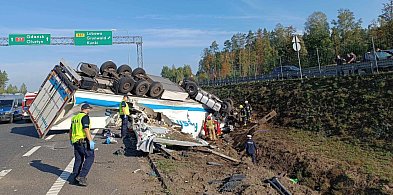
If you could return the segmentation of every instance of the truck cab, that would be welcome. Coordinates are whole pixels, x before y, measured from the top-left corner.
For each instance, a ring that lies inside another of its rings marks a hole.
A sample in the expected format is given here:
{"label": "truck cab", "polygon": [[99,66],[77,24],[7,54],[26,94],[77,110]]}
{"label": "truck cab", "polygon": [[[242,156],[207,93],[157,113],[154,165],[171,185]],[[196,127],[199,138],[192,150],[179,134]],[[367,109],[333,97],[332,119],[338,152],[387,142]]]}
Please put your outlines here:
{"label": "truck cab", "polygon": [[22,109],[23,95],[11,95],[5,94],[7,95],[0,95],[0,121],[3,122],[8,122],[12,123],[15,120],[21,120],[22,118],[22,113],[23,113]]}

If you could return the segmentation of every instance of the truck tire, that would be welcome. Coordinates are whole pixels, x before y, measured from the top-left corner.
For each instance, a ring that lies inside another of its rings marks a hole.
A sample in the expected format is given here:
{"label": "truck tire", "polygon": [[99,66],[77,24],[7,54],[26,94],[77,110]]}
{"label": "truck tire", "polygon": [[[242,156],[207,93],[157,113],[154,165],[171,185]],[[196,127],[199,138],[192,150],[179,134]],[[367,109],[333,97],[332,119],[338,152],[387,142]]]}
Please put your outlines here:
{"label": "truck tire", "polygon": [[118,66],[117,73],[120,75],[131,75],[132,71],[132,69],[129,65],[125,64],[121,65],[119,68]]}
{"label": "truck tire", "polygon": [[160,82],[153,82],[150,87],[148,94],[148,96],[154,98],[158,98],[162,93],[164,91],[163,86]]}
{"label": "truck tire", "polygon": [[135,85],[134,89],[132,91],[133,94],[137,96],[144,96],[149,90],[149,82],[144,80],[139,80]]}
{"label": "truck tire", "polygon": [[221,112],[228,114],[232,111],[233,107],[232,106],[229,102],[224,101],[221,106]]}
{"label": "truck tire", "polygon": [[226,102],[232,106],[233,109],[234,104],[233,100],[229,98],[225,99],[224,98],[223,102]]}
{"label": "truck tire", "polygon": [[198,87],[196,83],[194,82],[190,81],[186,83],[185,86],[185,91],[192,97],[196,95],[197,95],[198,91]]}
{"label": "truck tire", "polygon": [[122,76],[117,82],[117,89],[118,93],[125,94],[126,94],[131,91],[134,87],[135,86],[135,82],[134,79],[128,76]]}
{"label": "truck tire", "polygon": [[103,63],[100,68],[100,73],[102,74],[106,72],[112,71],[116,71],[117,67],[115,63],[111,61],[107,61]]}
{"label": "truck tire", "polygon": [[81,64],[80,68],[81,72],[82,72],[86,75],[90,77],[94,77],[98,75],[99,71],[98,67],[96,65],[87,63],[82,63],[84,64]]}
{"label": "truck tire", "polygon": [[132,71],[132,76],[135,76],[133,77],[140,75],[146,76],[146,73],[144,69],[140,68],[137,68]]}

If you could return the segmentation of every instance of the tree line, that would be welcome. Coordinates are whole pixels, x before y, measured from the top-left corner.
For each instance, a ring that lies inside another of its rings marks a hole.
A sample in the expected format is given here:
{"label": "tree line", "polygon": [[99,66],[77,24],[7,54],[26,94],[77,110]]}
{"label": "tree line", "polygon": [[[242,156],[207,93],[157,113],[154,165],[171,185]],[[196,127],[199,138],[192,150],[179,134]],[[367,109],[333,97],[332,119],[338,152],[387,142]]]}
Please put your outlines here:
{"label": "tree line", "polygon": [[9,94],[20,93],[24,94],[27,92],[27,88],[25,84],[24,83],[18,88],[17,86],[10,84],[7,85],[8,81],[9,81],[8,76],[8,75],[5,70],[1,71],[0,69],[0,94],[9,93]]}
{"label": "tree line", "polygon": [[[384,49],[393,49],[393,0],[389,0],[387,3],[383,4],[382,14],[366,28],[362,28],[362,20],[356,18],[353,12],[347,9],[340,9],[336,18],[329,23],[326,14],[322,12],[315,12],[310,15],[305,22],[303,34],[298,35],[301,44],[300,57],[302,67],[307,67],[318,66],[318,60],[321,65],[326,65],[333,64],[337,55],[345,55],[353,51],[359,61],[366,52],[373,50],[373,40],[377,48]],[[297,31],[293,26],[284,26],[278,23],[272,31],[265,29],[257,29],[255,32],[250,30],[248,33],[236,33],[230,39],[225,41],[221,50],[217,41],[213,41],[209,47],[203,49],[197,75],[198,80],[251,76],[269,73],[275,67],[279,65],[298,65],[297,53],[292,49],[292,40]],[[181,69],[165,67],[164,65],[163,73],[169,70],[176,72]],[[171,73],[171,78],[177,80],[175,75],[182,75],[180,74]],[[162,74],[165,78],[168,74]]]}

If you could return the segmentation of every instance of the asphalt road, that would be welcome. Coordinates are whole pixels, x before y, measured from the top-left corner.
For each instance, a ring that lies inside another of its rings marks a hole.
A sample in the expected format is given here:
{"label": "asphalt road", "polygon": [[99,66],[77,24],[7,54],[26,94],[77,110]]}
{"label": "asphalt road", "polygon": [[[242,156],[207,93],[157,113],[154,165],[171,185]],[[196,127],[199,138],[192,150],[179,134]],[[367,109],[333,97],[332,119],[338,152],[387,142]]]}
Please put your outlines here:
{"label": "asphalt road", "polygon": [[145,157],[130,155],[115,155],[112,153],[124,146],[123,141],[119,139],[119,144],[104,145],[99,130],[94,139],[96,143],[95,161],[91,170],[88,176],[89,187],[83,187],[69,184],[66,180],[72,170],[73,150],[72,146],[70,145],[67,132],[61,131],[50,132],[47,137],[51,138],[47,140],[39,139],[34,127],[32,123],[18,122],[11,124],[4,123],[0,124],[0,194],[51,194],[49,192],[53,192],[52,194],[76,194],[80,193],[99,194],[161,194],[161,187],[156,177],[150,175],[151,171]]}

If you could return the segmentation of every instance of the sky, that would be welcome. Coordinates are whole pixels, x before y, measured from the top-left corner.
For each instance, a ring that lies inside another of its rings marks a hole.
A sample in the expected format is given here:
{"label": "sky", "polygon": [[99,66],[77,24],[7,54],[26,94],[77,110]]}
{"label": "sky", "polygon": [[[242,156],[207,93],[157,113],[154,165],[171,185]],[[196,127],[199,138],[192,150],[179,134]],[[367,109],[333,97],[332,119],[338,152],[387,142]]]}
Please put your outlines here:
{"label": "sky", "polygon": [[[229,39],[237,32],[246,33],[250,30],[255,31],[259,28],[273,29],[278,22],[286,26],[293,25],[299,33],[303,32],[305,22],[308,16],[315,11],[323,11],[328,17],[329,21],[336,19],[338,9],[349,9],[354,12],[356,19],[362,18],[364,28],[381,13],[382,6],[387,0],[256,0],[152,0],[148,1],[120,0],[70,0],[64,1],[42,0],[29,1],[25,0],[3,0],[1,7],[0,37],[6,37],[10,34],[37,33],[49,33],[52,37],[59,36],[74,36],[74,30],[112,30],[114,35],[143,36],[143,58],[145,71],[151,74],[159,75],[163,66],[181,66],[188,63],[196,73],[202,50],[210,45],[213,41],[217,41],[221,49],[225,40]],[[0,70],[5,70],[8,74],[10,84],[20,86],[23,82],[27,85],[29,91],[37,91],[54,65],[58,64],[61,59],[65,59],[71,67],[76,67],[79,62],[87,62],[100,65],[107,60],[112,60],[119,65],[129,63],[133,69],[137,67],[136,50],[136,45],[86,46],[8,46],[0,47]]]}

